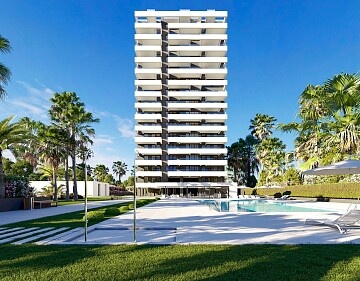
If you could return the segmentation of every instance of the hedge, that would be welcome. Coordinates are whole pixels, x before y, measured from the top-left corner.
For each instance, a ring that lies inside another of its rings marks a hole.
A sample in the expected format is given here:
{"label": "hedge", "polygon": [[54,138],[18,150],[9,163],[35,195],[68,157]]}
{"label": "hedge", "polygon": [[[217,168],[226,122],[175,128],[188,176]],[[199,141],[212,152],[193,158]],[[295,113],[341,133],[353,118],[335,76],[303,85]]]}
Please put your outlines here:
{"label": "hedge", "polygon": [[291,191],[291,197],[311,197],[315,198],[320,197],[339,198],[350,199],[355,199],[360,198],[360,183],[330,183],[328,184],[300,185],[294,186],[288,186],[281,188],[249,188],[245,189],[245,194],[249,195],[255,192],[259,195],[268,195],[272,196],[277,192],[283,193],[287,191]]}

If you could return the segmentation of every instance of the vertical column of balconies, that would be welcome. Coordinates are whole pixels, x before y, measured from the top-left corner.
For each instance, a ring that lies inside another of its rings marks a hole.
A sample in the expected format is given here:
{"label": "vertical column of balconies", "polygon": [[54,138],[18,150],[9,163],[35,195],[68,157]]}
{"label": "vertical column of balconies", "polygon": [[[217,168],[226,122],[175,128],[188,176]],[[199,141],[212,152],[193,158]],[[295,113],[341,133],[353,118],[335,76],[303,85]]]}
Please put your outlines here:
{"label": "vertical column of balconies", "polygon": [[161,85],[162,83],[161,90],[161,128],[162,126],[161,136],[162,140],[161,147],[162,152],[161,157],[161,163],[162,161],[161,170],[162,174],[161,179],[164,182],[168,181],[168,155],[167,151],[168,143],[168,109],[167,105],[168,101],[168,31],[168,25],[166,21],[161,21]]}

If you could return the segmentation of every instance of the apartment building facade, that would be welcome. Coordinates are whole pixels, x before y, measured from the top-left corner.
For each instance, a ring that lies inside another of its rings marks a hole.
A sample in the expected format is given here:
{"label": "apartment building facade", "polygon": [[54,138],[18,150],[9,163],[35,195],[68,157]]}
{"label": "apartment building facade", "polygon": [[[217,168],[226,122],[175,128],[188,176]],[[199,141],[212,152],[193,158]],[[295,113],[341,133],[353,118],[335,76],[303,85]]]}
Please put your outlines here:
{"label": "apartment building facade", "polygon": [[136,188],[158,190],[161,194],[199,195],[203,192],[214,193],[223,192],[228,188],[226,167],[227,119],[226,111],[227,107],[227,12],[214,10],[200,11],[181,10],[177,11],[162,11],[149,10],[135,12],[135,110],[135,134],[136,153],[135,166]]}

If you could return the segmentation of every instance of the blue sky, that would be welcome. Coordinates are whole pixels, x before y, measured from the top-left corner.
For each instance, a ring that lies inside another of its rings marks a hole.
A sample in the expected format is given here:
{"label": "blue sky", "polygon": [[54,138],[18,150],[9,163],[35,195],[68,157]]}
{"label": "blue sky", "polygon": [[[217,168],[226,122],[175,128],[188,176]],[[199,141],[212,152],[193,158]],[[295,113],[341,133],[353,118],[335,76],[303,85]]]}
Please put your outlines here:
{"label": "blue sky", "polygon": [[[214,9],[228,11],[228,111],[229,145],[248,134],[249,121],[258,113],[273,115],[283,124],[294,120],[298,108],[297,99],[307,84],[320,84],[340,72],[354,73],[360,70],[360,51],[360,1],[354,0],[301,1],[217,0],[167,0],[147,1],[135,0],[81,0],[1,0],[0,34],[10,40],[13,49],[10,54],[0,54],[0,61],[7,65],[13,73],[11,84],[7,85],[8,98],[0,103],[0,120],[11,114],[19,118],[25,116],[48,123],[49,98],[56,92],[74,91],[101,122],[95,126],[96,138],[93,148],[95,155],[89,164],[106,164],[110,169],[114,161],[125,161],[130,168],[133,162],[134,146],[133,138],[134,116],[134,11],[147,9],[168,10],[190,9],[195,10]],[[292,136],[274,133],[288,145],[288,149],[292,148]]]}

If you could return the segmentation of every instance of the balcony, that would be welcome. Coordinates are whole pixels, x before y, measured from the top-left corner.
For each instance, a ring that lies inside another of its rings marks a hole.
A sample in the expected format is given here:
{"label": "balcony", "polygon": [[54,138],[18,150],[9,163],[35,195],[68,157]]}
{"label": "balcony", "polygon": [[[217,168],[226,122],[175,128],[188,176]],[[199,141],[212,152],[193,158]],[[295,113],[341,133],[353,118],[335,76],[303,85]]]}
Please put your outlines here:
{"label": "balcony", "polygon": [[[169,171],[168,174],[169,177],[212,177],[225,177],[227,176],[227,172],[225,171]],[[186,184],[191,185],[191,183],[184,183],[186,186]]]}
{"label": "balcony", "polygon": [[227,126],[210,126],[212,125],[206,126],[197,126],[189,125],[179,126],[175,126],[169,125],[168,127],[168,131],[169,133],[176,132],[190,132],[211,133],[226,132],[227,130]]}
{"label": "balcony", "polygon": [[135,143],[140,144],[158,144],[162,143],[162,141],[161,137],[148,137],[138,136],[136,137],[135,138]]}
{"label": "balcony", "polygon": [[161,155],[162,153],[162,152],[161,148],[137,148],[136,151],[141,155]]}
{"label": "balcony", "polygon": [[226,166],[227,164],[227,160],[168,160],[168,165],[179,166],[221,166]]}
{"label": "balcony", "polygon": [[157,102],[148,102],[150,103],[144,102],[140,102],[142,103],[135,103],[135,108],[138,109],[142,109],[140,110],[145,111],[156,112],[161,111],[161,103]]}
{"label": "balcony", "polygon": [[207,123],[216,122],[225,122],[227,119],[227,114],[168,114],[168,120],[185,121],[195,121],[199,122],[203,120]]}
{"label": "balcony", "polygon": [[[136,171],[136,177],[161,177],[162,174],[161,171]],[[137,187],[141,187],[139,186],[140,182],[139,185],[137,182]]]}
{"label": "balcony", "polygon": [[161,160],[135,160],[135,166],[161,166],[162,162]]}
{"label": "balcony", "polygon": [[156,123],[159,120],[161,120],[161,114],[146,114],[136,113],[135,116],[135,120],[138,122],[152,122]]}
{"label": "balcony", "polygon": [[148,126],[150,125],[137,125],[135,126],[135,130],[136,132],[151,133],[161,133],[162,129],[160,125]]}
{"label": "balcony", "polygon": [[226,155],[227,153],[227,149],[225,148],[169,148],[168,150],[168,154],[171,155],[217,155]]}
{"label": "balcony", "polygon": [[223,136],[225,137],[168,137],[168,143],[178,143],[189,144],[194,143],[201,144],[199,143],[208,144],[226,144],[227,142],[227,137]]}

